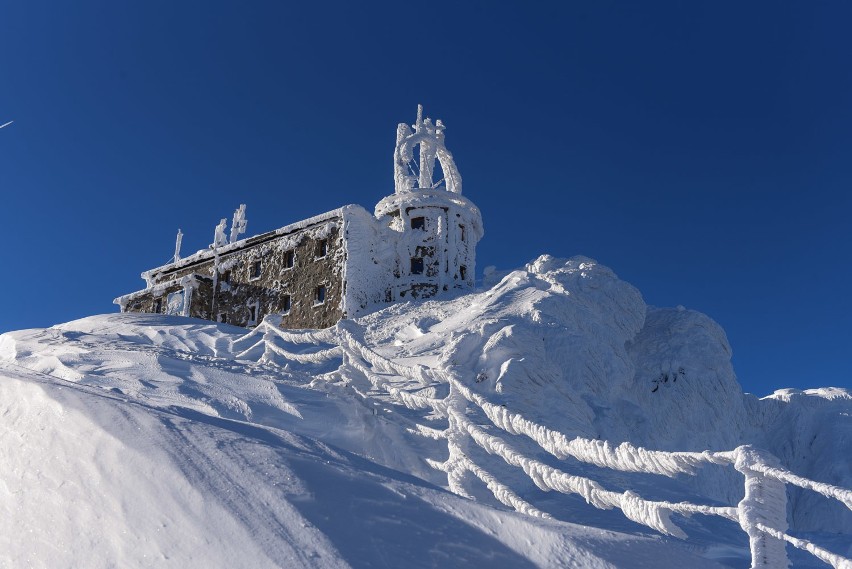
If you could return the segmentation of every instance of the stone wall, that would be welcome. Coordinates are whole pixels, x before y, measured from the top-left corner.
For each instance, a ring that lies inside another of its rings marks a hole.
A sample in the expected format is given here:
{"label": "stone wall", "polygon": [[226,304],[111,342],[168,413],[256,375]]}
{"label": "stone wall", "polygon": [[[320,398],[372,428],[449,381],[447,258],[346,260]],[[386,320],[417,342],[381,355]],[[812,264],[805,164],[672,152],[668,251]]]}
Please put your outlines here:
{"label": "stone wall", "polygon": [[183,289],[180,285],[158,286],[162,283],[176,283],[186,276],[195,275],[200,284],[191,292],[189,315],[193,317],[226,322],[240,326],[249,327],[256,325],[268,314],[283,314],[280,326],[288,328],[325,328],[333,325],[344,316],[342,309],[343,285],[342,278],[345,250],[341,233],[341,219],[328,221],[320,227],[307,228],[287,235],[266,234],[247,240],[245,246],[221,255],[215,255],[171,270],[167,269],[153,276],[152,288],[130,296],[124,307],[126,312],[153,312],[157,299],[161,299],[161,312],[166,312],[167,294]]}

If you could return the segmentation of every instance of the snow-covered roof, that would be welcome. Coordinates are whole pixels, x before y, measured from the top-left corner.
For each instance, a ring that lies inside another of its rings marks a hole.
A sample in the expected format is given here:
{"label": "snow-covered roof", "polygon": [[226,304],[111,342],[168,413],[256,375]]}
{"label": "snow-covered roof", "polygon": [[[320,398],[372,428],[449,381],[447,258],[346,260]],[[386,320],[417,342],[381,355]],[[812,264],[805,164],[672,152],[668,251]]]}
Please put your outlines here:
{"label": "snow-covered roof", "polygon": [[123,307],[127,303],[142,296],[152,294],[156,296],[162,296],[169,288],[177,286],[196,288],[200,281],[212,281],[211,277],[196,273],[192,273],[179,278],[172,279],[159,283],[157,283],[145,289],[122,295],[114,299],[112,303]]}

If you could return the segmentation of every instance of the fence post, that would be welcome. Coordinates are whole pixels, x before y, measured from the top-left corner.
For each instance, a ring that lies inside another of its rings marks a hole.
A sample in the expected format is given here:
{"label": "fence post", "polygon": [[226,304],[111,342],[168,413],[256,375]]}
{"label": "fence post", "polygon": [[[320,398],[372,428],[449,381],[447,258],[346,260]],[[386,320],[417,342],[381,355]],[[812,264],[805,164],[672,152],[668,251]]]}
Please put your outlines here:
{"label": "fence post", "polygon": [[736,449],[736,459],[733,467],[745,476],[745,495],[738,505],[737,511],[740,525],[749,537],[752,560],[751,569],[789,569],[789,562],[784,541],[771,536],[760,530],[758,523],[783,533],[788,530],[786,510],[786,488],[783,482],[767,477],[750,467],[759,464],[774,466],[778,464],[778,460],[772,455],[749,446],[741,446]]}

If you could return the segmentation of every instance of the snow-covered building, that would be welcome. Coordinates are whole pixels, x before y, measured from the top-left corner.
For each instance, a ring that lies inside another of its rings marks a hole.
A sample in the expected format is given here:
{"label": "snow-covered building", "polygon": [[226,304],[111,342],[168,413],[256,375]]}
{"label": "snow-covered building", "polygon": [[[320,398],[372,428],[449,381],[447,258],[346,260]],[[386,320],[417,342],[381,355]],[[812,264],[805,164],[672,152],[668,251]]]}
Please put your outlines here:
{"label": "snow-covered building", "polygon": [[[462,194],[462,180],[451,154],[444,145],[444,124],[424,117],[419,106],[415,125],[398,124],[394,158],[395,192],[378,202],[372,215],[359,205],[350,205],[246,239],[237,239],[246,230],[245,205],[236,210],[228,238],[224,218],[216,228],[213,245],[188,257],[180,258],[180,231],[173,261],[142,273],[147,288],[115,299],[123,312],[158,312],[253,326],[267,314],[281,314],[282,328],[322,328],[356,315],[377,304],[428,297],[453,289],[472,288],[474,281],[476,245],[484,233],[480,210]],[[438,170],[444,175],[434,182]]]}

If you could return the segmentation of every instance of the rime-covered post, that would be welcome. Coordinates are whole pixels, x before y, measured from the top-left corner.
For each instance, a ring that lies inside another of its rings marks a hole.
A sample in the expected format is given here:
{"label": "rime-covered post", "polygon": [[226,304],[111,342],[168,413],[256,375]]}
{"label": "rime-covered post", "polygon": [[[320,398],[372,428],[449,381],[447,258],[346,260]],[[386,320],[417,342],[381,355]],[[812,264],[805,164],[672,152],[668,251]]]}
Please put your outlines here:
{"label": "rime-covered post", "polygon": [[212,245],[212,249],[217,249],[224,246],[228,244],[228,241],[226,235],[227,219],[223,218],[216,227],[214,231],[214,241]]}
{"label": "rime-covered post", "polygon": [[239,208],[234,212],[230,234],[230,243],[236,242],[241,234],[245,233],[247,224],[247,220],[245,214],[246,208],[246,204],[240,204]]}
{"label": "rime-covered post", "polygon": [[743,446],[736,449],[735,469],[745,476],[745,497],[738,503],[737,514],[741,527],[748,534],[752,558],[751,569],[787,569],[789,564],[784,541],[768,534],[760,529],[760,525],[785,533],[787,529],[786,499],[786,488],[784,483],[764,475],[753,468],[758,465],[769,466],[778,466],[778,460],[769,454],[749,446]]}
{"label": "rime-covered post", "polygon": [[431,121],[428,117],[424,120],[422,117],[422,105],[418,105],[418,111],[417,122],[415,126],[415,133],[420,134],[419,143],[419,174],[418,187],[422,189],[431,189],[433,181],[434,162],[436,157],[437,149],[435,142],[437,138],[435,135],[435,129]]}
{"label": "rime-covered post", "polygon": [[176,237],[175,251],[174,253],[173,262],[177,263],[180,259],[180,252],[182,241],[183,234],[179,227]]}
{"label": "rime-covered post", "polygon": [[458,423],[458,415],[465,413],[465,400],[454,390],[454,386],[450,383],[450,390],[446,399],[448,403],[448,427],[446,432],[449,456],[444,465],[448,480],[448,487],[451,492],[464,497],[471,498],[471,494],[465,489],[465,480],[467,476],[466,457],[463,449],[465,438],[462,430]]}
{"label": "rime-covered post", "polygon": [[213,281],[213,287],[211,305],[211,316],[216,319],[216,292],[218,284],[219,264],[219,253],[218,249],[228,244],[226,235],[227,219],[223,218],[216,227],[214,233],[214,241],[211,247],[214,251],[213,273],[212,277]]}

